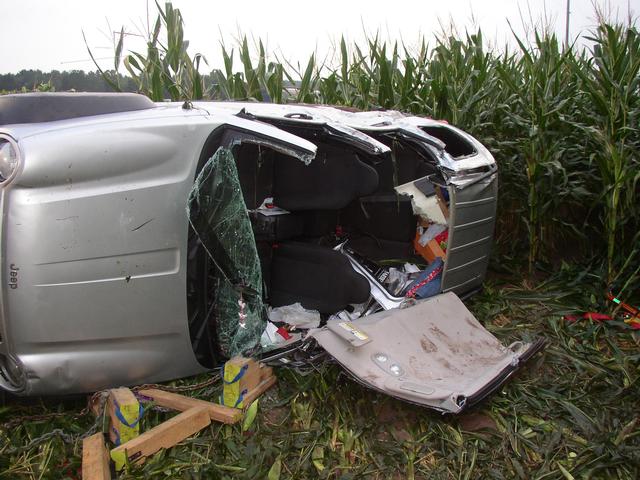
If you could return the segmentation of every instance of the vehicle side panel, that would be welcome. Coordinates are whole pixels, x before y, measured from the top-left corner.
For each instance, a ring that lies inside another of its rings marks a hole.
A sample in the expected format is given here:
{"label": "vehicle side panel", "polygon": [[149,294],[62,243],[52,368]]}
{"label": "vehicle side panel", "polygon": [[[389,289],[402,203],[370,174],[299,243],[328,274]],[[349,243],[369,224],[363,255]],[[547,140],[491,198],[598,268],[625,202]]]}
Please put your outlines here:
{"label": "vehicle side panel", "polygon": [[194,128],[184,122],[159,127],[110,124],[92,132],[78,128],[29,137],[21,142],[25,164],[20,180],[5,190],[5,252],[3,272],[12,265],[18,269],[18,288],[2,287],[12,351],[29,376],[25,394],[82,392],[103,388],[105,384],[118,385],[165,380],[204,371],[196,362],[191,346],[186,318],[186,263],[187,219],[185,207],[201,148],[211,126]]}

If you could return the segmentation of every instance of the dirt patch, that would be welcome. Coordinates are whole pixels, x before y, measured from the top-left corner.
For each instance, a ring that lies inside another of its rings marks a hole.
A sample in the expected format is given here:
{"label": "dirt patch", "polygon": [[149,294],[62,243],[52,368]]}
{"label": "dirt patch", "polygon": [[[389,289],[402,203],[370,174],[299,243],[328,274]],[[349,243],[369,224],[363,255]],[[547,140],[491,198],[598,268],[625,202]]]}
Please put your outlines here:
{"label": "dirt patch", "polygon": [[409,364],[413,371],[414,376],[419,379],[425,381],[432,380],[433,378],[431,374],[431,369],[429,365],[424,363],[420,361],[414,356],[409,356]]}
{"label": "dirt patch", "polygon": [[276,407],[274,408],[267,409],[263,412],[263,416],[265,424],[276,426],[281,426],[286,420],[290,413],[290,409],[283,407]]}
{"label": "dirt patch", "polygon": [[459,417],[459,425],[462,430],[473,432],[481,430],[487,430],[498,431],[496,422],[491,416],[478,412],[473,412]]}
{"label": "dirt patch", "polygon": [[456,374],[461,375],[463,374],[463,372],[453,365],[447,360],[443,358],[437,358],[438,362],[446,369]]}
{"label": "dirt patch", "polygon": [[420,341],[421,346],[422,350],[426,353],[433,353],[438,351],[438,349],[436,345],[432,342],[424,335],[423,335]]}
{"label": "dirt patch", "polygon": [[397,401],[385,401],[377,405],[374,410],[377,423],[382,424],[393,424],[399,427],[399,428],[404,427],[405,412],[404,411],[405,405]]}
{"label": "dirt patch", "polygon": [[452,339],[436,326],[431,326],[429,329],[441,342],[445,344],[452,353],[457,354],[460,352],[460,345],[456,341],[452,341]]}

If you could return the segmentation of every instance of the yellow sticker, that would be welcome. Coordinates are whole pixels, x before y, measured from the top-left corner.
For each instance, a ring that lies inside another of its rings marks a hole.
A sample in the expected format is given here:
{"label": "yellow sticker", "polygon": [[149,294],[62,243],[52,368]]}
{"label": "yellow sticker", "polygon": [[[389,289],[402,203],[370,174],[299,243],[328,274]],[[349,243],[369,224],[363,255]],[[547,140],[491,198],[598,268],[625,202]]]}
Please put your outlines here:
{"label": "yellow sticker", "polygon": [[126,451],[118,450],[111,450],[110,454],[111,458],[114,462],[116,471],[119,471],[123,469],[126,463]]}
{"label": "yellow sticker", "polygon": [[369,339],[369,337],[363,332],[358,329],[350,322],[341,322],[337,324],[344,329],[348,331],[361,341],[365,341]]}
{"label": "yellow sticker", "polygon": [[234,408],[243,408],[244,404],[241,398],[240,383],[239,381],[241,376],[240,373],[243,367],[236,365],[231,362],[226,362],[224,368],[224,373],[223,377],[224,381],[222,400],[222,403],[226,406]]}

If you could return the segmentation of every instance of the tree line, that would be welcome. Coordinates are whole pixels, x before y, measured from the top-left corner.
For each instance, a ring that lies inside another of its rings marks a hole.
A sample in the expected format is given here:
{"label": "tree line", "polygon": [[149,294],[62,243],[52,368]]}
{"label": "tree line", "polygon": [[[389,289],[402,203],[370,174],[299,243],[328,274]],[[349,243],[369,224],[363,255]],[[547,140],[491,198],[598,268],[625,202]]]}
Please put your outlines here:
{"label": "tree line", "polygon": [[[63,71],[55,70],[44,72],[40,70],[28,70],[24,69],[16,73],[0,74],[0,92],[47,91],[71,91],[106,92],[113,91],[100,72],[77,70]],[[131,77],[111,72],[112,76],[117,76],[122,91],[137,92],[137,86]]]}

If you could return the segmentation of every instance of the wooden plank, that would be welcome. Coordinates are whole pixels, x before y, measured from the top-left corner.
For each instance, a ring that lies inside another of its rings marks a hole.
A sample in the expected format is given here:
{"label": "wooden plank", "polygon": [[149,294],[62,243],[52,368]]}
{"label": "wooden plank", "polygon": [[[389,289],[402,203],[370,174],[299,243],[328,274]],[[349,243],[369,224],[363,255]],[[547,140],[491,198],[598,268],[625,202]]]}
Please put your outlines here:
{"label": "wooden plank", "polygon": [[126,459],[133,463],[143,463],[145,458],[160,450],[169,448],[201,430],[211,423],[207,409],[203,407],[195,407],[179,414],[135,438],[111,450],[111,457],[116,464],[116,469],[119,470],[123,468]]}
{"label": "wooden plank", "polygon": [[238,369],[246,366],[247,369],[239,380],[239,387],[240,391],[248,390],[249,391],[255,388],[260,383],[261,377],[261,365],[252,358],[234,357],[225,363],[225,369],[228,367],[235,367]]}
{"label": "wooden plank", "polygon": [[[234,357],[225,363],[224,370],[224,377],[225,383],[223,389],[223,402],[226,406],[231,407],[246,408],[247,404],[244,398],[248,392],[254,391],[268,375],[271,375],[272,371],[270,367],[266,367],[250,358],[240,357]],[[232,381],[236,376],[240,377],[236,382]],[[243,373],[239,374],[244,367]]]}
{"label": "wooden plank", "polygon": [[104,436],[102,433],[97,433],[84,439],[82,445],[82,480],[111,480],[111,474],[109,464],[109,456],[108,451],[105,445]]}
{"label": "wooden plank", "polygon": [[257,387],[261,380],[261,371],[262,365],[253,359],[248,359],[247,363],[248,369],[240,380],[240,389],[249,391]]}
{"label": "wooden plank", "polygon": [[268,378],[269,377],[273,376],[273,371],[272,367],[266,366],[262,364],[260,364],[261,369],[260,372],[260,380],[262,381]]}
{"label": "wooden plank", "polygon": [[[140,406],[139,402],[131,390],[127,388],[117,388],[115,389],[110,389],[106,405],[106,411],[110,418],[110,422],[109,433],[111,442],[117,445],[124,443],[138,436],[139,434],[139,424]],[[116,413],[119,411],[120,415],[127,423],[123,423]]]}
{"label": "wooden plank", "polygon": [[196,407],[206,408],[210,419],[216,421],[228,424],[232,424],[238,422],[242,417],[242,412],[238,409],[232,408],[198,399],[192,398],[177,394],[156,389],[143,389],[138,392],[139,394],[149,398],[153,402],[160,406],[180,411],[184,411]]}
{"label": "wooden plank", "polygon": [[255,388],[251,391],[246,394],[243,399],[243,404],[245,409],[250,406],[253,401],[261,395],[268,389],[276,383],[276,376],[268,376]]}

